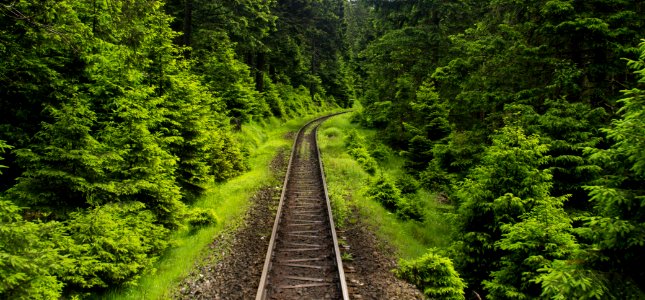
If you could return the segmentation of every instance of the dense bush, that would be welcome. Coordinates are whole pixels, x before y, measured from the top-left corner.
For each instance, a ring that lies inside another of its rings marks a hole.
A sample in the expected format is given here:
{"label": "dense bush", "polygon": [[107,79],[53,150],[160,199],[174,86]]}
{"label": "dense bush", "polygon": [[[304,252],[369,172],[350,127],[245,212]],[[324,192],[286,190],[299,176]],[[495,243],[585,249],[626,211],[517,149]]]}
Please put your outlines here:
{"label": "dense bush", "polygon": [[365,193],[368,198],[372,200],[380,203],[388,210],[396,213],[398,217],[405,220],[408,219],[420,220],[424,217],[422,211],[415,198],[407,198],[401,195],[401,191],[392,180],[382,174],[370,182],[369,186]]}
{"label": "dense bush", "polygon": [[284,103],[284,108],[288,116],[297,116],[313,110],[315,106],[308,90],[303,86],[299,86],[297,89],[289,85],[277,83],[276,86],[279,93],[280,98]]}
{"label": "dense bush", "polygon": [[397,208],[396,213],[398,217],[404,220],[408,220],[409,219],[413,220],[422,221],[424,217],[423,209],[419,204],[418,199],[413,197],[407,196],[402,198],[397,204]]}
{"label": "dense bush", "polygon": [[406,195],[407,194],[414,194],[418,191],[420,187],[420,183],[411,175],[407,174],[404,174],[396,178],[396,186],[400,189],[402,194]]}
{"label": "dense bush", "polygon": [[374,175],[378,167],[378,164],[374,158],[370,154],[366,146],[366,143],[363,137],[359,135],[357,131],[353,130],[348,133],[345,139],[345,143],[349,153],[359,164],[365,171],[371,175]]}
{"label": "dense bush", "polygon": [[370,182],[369,188],[366,192],[366,195],[371,199],[382,204],[385,208],[391,211],[396,211],[398,207],[398,203],[402,201],[401,191],[396,186],[388,177],[381,175]]}
{"label": "dense bush", "polygon": [[327,128],[322,131],[321,134],[331,139],[336,138],[342,135],[343,134],[341,130],[339,128],[335,127],[329,127],[331,128]]}
{"label": "dense bush", "polygon": [[420,288],[424,294],[432,299],[449,299],[460,300],[465,299],[464,292],[466,285],[454,268],[451,260],[438,254],[432,250],[416,260],[405,261],[401,261],[399,267],[396,271],[397,276],[410,282]]}
{"label": "dense bush", "polygon": [[644,231],[645,133],[645,44],[635,47],[644,32],[645,18],[641,1],[382,1],[359,0],[352,2],[348,28],[358,94],[363,108],[362,124],[379,130],[379,135],[407,156],[406,167],[424,187],[441,193],[456,206],[460,222],[456,245],[462,251],[453,256],[470,290],[487,299],[645,299]]}
{"label": "dense bush", "polygon": [[193,228],[196,228],[211,225],[215,225],[219,222],[216,214],[213,210],[207,209],[197,208],[193,208],[189,213],[187,217],[187,224]]}
{"label": "dense bush", "polygon": [[0,298],[7,299],[56,299],[60,297],[63,289],[63,284],[56,275],[74,266],[72,259],[63,254],[56,248],[55,241],[65,240],[64,229],[61,223],[55,222],[44,223],[27,221],[22,218],[20,209],[10,201],[0,198]]}
{"label": "dense bush", "polygon": [[74,260],[73,267],[65,270],[62,274],[62,280],[73,286],[85,289],[98,287],[103,288],[113,285],[131,282],[139,277],[142,271],[150,268],[158,256],[168,245],[167,238],[170,230],[155,224],[155,215],[140,202],[115,203],[76,212],[70,214],[70,219],[66,222],[67,232],[71,239],[61,243],[62,253]]}
{"label": "dense bush", "polygon": [[387,146],[381,143],[373,143],[372,147],[370,147],[370,155],[375,159],[378,161],[384,162],[385,161],[393,155],[393,153],[391,149]]}
{"label": "dense bush", "polygon": [[362,147],[357,148],[349,149],[349,154],[358,162],[365,171],[371,175],[374,175],[378,167],[377,162],[370,155],[367,149]]}

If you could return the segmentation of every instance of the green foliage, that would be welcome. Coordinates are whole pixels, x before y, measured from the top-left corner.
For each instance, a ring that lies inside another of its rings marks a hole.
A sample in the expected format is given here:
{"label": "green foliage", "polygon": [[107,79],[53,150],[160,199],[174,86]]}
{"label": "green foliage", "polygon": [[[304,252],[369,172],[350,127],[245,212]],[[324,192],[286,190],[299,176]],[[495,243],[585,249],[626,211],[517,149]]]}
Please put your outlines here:
{"label": "green foliage", "polygon": [[189,213],[186,219],[187,224],[193,228],[197,228],[199,227],[216,225],[218,222],[217,216],[214,211],[210,209],[194,208]]}
{"label": "green foliage", "polygon": [[249,120],[255,116],[263,116],[269,113],[269,108],[254,88],[249,67],[235,58],[235,53],[226,35],[221,33],[213,35],[205,35],[200,40],[203,46],[196,45],[197,49],[194,54],[195,58],[199,63],[194,64],[192,68],[195,73],[203,75],[202,80],[203,84],[208,87],[211,91],[216,91],[218,96],[222,99],[221,103],[225,105],[228,115],[236,119],[240,122]]}
{"label": "green foliage", "polygon": [[410,219],[417,220],[422,220],[423,216],[421,208],[415,198],[409,198],[402,196],[401,190],[396,185],[390,178],[381,174],[370,183],[367,190],[365,192],[366,197],[381,204],[388,210],[396,213],[398,217],[404,220]]}
{"label": "green foliage", "polygon": [[280,118],[285,116],[286,114],[285,106],[283,102],[280,98],[280,96],[276,86],[267,78],[265,78],[264,83],[264,87],[265,89],[262,95],[264,102],[268,105],[272,115]]}
{"label": "green foliage", "polygon": [[[277,17],[275,30],[271,32],[265,41],[266,45],[270,50],[258,61],[265,62],[269,67],[269,73],[275,82],[289,83],[294,87],[303,86],[309,90],[310,97],[314,103],[323,103],[316,100],[317,95],[336,105],[348,106],[351,89],[347,85],[347,73],[344,67],[344,59],[343,23],[344,5],[343,1],[329,0],[318,1],[308,0],[282,0],[276,2],[270,11]],[[265,65],[259,65],[258,70],[264,70]]]}
{"label": "green foliage", "polygon": [[396,186],[400,189],[402,194],[405,195],[415,194],[420,188],[420,185],[418,181],[412,176],[408,174],[404,174],[396,178]]}
{"label": "green foliage", "polygon": [[435,250],[431,250],[420,258],[408,261],[403,260],[399,263],[399,267],[396,271],[397,276],[410,282],[420,288],[424,294],[432,299],[465,299],[464,292],[466,285],[454,268],[452,262],[449,258],[442,256]]}
{"label": "green foliage", "polygon": [[[642,3],[626,1],[397,1],[359,0],[349,4],[348,33],[352,40],[350,61],[355,75],[356,92],[365,108],[361,117],[362,124],[380,129],[380,136],[407,156],[409,171],[423,186],[440,192],[459,206],[461,229],[455,260],[472,290],[487,298],[604,298],[633,299],[642,298],[644,273],[636,267],[644,264],[639,253],[643,252],[643,179],[645,175],[642,87],[645,45],[634,48],[645,26]],[[624,57],[635,74],[626,72]],[[563,251],[552,250],[547,245],[559,245]]]}
{"label": "green foliage", "polygon": [[572,220],[562,208],[565,198],[557,198],[549,197],[527,214],[522,216],[520,222],[502,225],[503,238],[494,245],[503,251],[499,269],[491,272],[492,279],[483,283],[489,294],[489,299],[534,299],[543,294],[542,287],[538,285],[543,275],[543,267],[551,265],[555,260],[569,260],[579,247],[572,233]]}
{"label": "green foliage", "polygon": [[441,101],[433,85],[429,82],[424,82],[417,91],[416,96],[416,100],[410,102],[412,114],[410,121],[406,123],[406,129],[412,137],[409,139],[407,153],[409,160],[408,167],[415,171],[419,171],[425,169],[433,158],[433,149],[435,144],[443,142],[447,139],[451,131],[451,126],[448,120],[448,116],[449,112],[447,104]]}
{"label": "green foliage", "polygon": [[[318,23],[305,24],[308,32],[329,43],[321,43],[306,36],[293,36],[299,57],[279,52],[282,39],[267,41],[270,34],[276,33],[277,1],[237,1],[222,3],[198,0],[182,1],[108,1],[64,0],[22,1],[0,3],[0,137],[2,212],[2,298],[56,298],[81,295],[134,282],[141,274],[151,270],[154,262],[168,245],[170,229],[213,225],[218,222],[213,212],[187,209],[211,184],[228,180],[246,170],[247,164],[237,137],[231,132],[231,123],[240,131],[244,123],[273,115],[283,118],[303,115],[341,103],[348,104],[347,71],[339,50],[341,2],[308,3]],[[297,73],[272,63],[280,60],[295,63]],[[298,14],[287,9],[282,5],[283,13]],[[300,20],[303,24],[315,18]]]}
{"label": "green foliage", "polygon": [[61,279],[71,285],[85,289],[99,287],[104,288],[115,284],[130,283],[137,279],[141,272],[151,268],[157,257],[168,245],[167,238],[169,230],[159,225],[155,225],[155,214],[148,210],[142,202],[124,202],[115,204],[109,204],[81,211],[70,213],[70,218],[66,222],[66,229],[71,240],[63,240],[61,253],[73,259],[73,267],[67,269],[62,272]]}
{"label": "green foliage", "polygon": [[444,142],[434,144],[432,148],[432,159],[428,164],[425,170],[421,171],[418,175],[422,185],[431,189],[441,191],[446,191],[450,189],[452,184],[456,183],[458,180],[463,179],[467,176],[469,171],[473,168],[480,162],[481,156],[484,151],[486,139],[479,134],[471,131],[462,132],[454,131],[449,135]]}
{"label": "green foliage", "polygon": [[43,128],[35,137],[34,142],[30,148],[16,150],[16,154],[21,165],[25,170],[17,184],[9,191],[19,203],[36,208],[50,208],[56,210],[72,209],[94,203],[100,203],[112,197],[104,183],[106,183],[106,165],[118,163],[120,156],[108,152],[104,144],[91,135],[91,129],[96,121],[96,116],[85,99],[72,99],[69,104],[64,104],[59,110],[50,106],[48,110],[54,120],[52,124],[44,123]]}
{"label": "green foliage", "polygon": [[416,197],[409,197],[404,197],[400,198],[396,205],[396,212],[397,216],[403,220],[409,220],[424,221],[424,214],[421,206]]}
{"label": "green foliage", "polygon": [[287,115],[292,116],[297,116],[313,110],[315,106],[308,90],[303,86],[299,86],[297,89],[289,85],[278,83],[276,86],[278,90],[280,99],[284,104],[284,108]]}
{"label": "green foliage", "polygon": [[547,265],[538,271],[543,273],[534,281],[542,286],[542,292],[541,297],[545,298],[561,300],[568,299],[606,299],[610,296],[608,283],[604,277],[586,267],[578,262],[581,260],[575,261],[571,260],[567,261],[561,260],[554,260],[552,264]]}
{"label": "green foliage", "polygon": [[394,212],[397,211],[398,203],[402,201],[401,191],[396,187],[395,183],[385,176],[381,175],[374,180],[370,183],[369,188],[366,192],[366,195],[371,199],[383,205],[387,209]]}
{"label": "green foliage", "polygon": [[166,96],[169,99],[165,108],[165,121],[160,124],[159,131],[166,133],[169,152],[178,158],[177,174],[179,182],[184,190],[184,195],[198,194],[202,191],[204,186],[214,180],[223,181],[236,175],[244,169],[243,160],[239,147],[232,139],[224,120],[218,113],[221,109],[221,100],[213,97],[205,87],[200,85],[198,78],[182,70],[178,75],[169,76],[169,87]]}
{"label": "green foliage", "polygon": [[0,297],[7,299],[56,299],[62,296],[63,284],[56,275],[73,266],[73,260],[56,248],[56,242],[65,239],[63,225],[57,222],[33,222],[24,220],[21,215],[21,209],[8,200],[0,197]]}
{"label": "green foliage", "polygon": [[341,188],[335,185],[329,188],[329,194],[334,221],[334,225],[339,228],[343,228],[346,224],[346,220],[350,215],[350,207],[348,199],[349,197],[348,193]]}
{"label": "green foliage", "polygon": [[371,156],[369,152],[366,148],[363,147],[354,148],[349,150],[349,154],[355,159],[356,159],[366,172],[373,175],[376,171],[378,166],[377,162]]}
{"label": "green foliage", "polygon": [[572,195],[566,205],[577,209],[589,207],[586,194],[582,186],[591,182],[598,177],[601,169],[590,161],[583,153],[584,149],[588,147],[595,147],[601,140],[599,135],[600,128],[607,116],[604,108],[593,108],[589,105],[584,103],[572,103],[561,99],[556,101],[552,100],[545,101],[543,109],[547,110],[542,114],[537,114],[531,106],[523,105],[509,105],[505,106],[506,118],[505,123],[523,124],[529,131],[540,133],[543,142],[550,145],[548,154],[551,157],[547,165],[553,176],[554,184],[552,194],[560,196],[568,194]]}
{"label": "green foliage", "polygon": [[499,267],[501,253],[497,242],[502,239],[502,225],[517,223],[523,214],[529,212],[538,204],[547,200],[551,186],[551,176],[548,171],[539,168],[549,160],[545,155],[548,150],[547,146],[540,143],[538,136],[526,136],[521,128],[505,127],[493,136],[493,144],[487,148],[482,158],[482,164],[474,169],[469,177],[457,185],[455,194],[460,204],[459,210],[463,235],[461,268],[471,270],[465,277],[471,287],[476,288],[480,282],[488,278],[489,272]]}
{"label": "green foliage", "polygon": [[345,139],[345,143],[349,153],[361,166],[365,171],[372,175],[374,175],[378,167],[377,161],[372,157],[370,153],[366,147],[366,143],[365,138],[361,136],[354,130],[349,132],[349,133]]}
{"label": "green foliage", "polygon": [[[3,154],[7,150],[5,149],[10,149],[13,148],[9,145],[7,145],[5,141],[1,140],[0,141],[0,155]],[[0,175],[2,175],[2,169],[7,167],[3,165],[0,165]],[[0,162],[1,161],[4,159],[3,156],[0,156]]]}
{"label": "green foliage", "polygon": [[[642,139],[645,126],[642,116],[645,109],[645,93],[639,87],[624,91],[626,97],[620,100],[622,107],[619,111],[620,117],[612,122],[612,125],[604,130],[612,143],[610,149],[589,149],[591,159],[604,167],[605,175],[593,185],[585,186],[598,214],[586,218],[586,225],[589,229],[589,236],[593,242],[593,246],[601,250],[601,260],[594,262],[596,268],[620,278],[610,280],[610,285],[620,287],[627,295],[635,293],[642,296],[644,288],[642,284],[645,274],[638,266],[644,263],[642,254],[645,249],[645,191],[643,191],[643,183],[645,179],[645,162],[642,149],[645,145]],[[645,83],[645,42],[640,44],[640,59],[629,61],[629,65],[634,69],[640,83]],[[633,292],[633,286],[637,287],[637,292]]]}

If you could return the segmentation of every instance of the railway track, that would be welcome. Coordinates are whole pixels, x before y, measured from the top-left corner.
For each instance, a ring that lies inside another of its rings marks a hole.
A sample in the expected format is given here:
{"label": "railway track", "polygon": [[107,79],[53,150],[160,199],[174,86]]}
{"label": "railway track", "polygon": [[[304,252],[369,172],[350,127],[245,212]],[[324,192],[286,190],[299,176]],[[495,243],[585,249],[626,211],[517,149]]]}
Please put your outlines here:
{"label": "railway track", "polygon": [[256,300],[273,299],[349,299],[344,273],[321,161],[316,139],[317,129],[323,121],[335,115],[330,115],[312,121],[301,128],[296,137],[292,150],[273,229],[258,290],[256,296]]}

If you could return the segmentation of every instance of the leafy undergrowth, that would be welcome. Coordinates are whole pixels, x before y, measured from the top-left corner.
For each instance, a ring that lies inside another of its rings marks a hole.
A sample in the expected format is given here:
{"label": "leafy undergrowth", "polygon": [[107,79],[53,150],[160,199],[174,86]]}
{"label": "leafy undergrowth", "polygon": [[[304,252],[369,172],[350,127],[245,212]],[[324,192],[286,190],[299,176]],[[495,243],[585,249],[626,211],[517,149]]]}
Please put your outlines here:
{"label": "leafy undergrowth", "polygon": [[296,132],[305,122],[313,118],[313,116],[306,116],[285,122],[273,119],[260,123],[245,124],[241,131],[237,133],[237,138],[245,145],[248,152],[248,171],[224,183],[212,185],[205,194],[196,200],[191,206],[216,213],[217,222],[197,229],[188,229],[176,232],[172,235],[173,246],[155,264],[155,271],[144,275],[134,284],[128,287],[111,290],[101,295],[95,296],[96,299],[165,299],[170,297],[172,291],[177,285],[188,273],[195,263],[204,257],[206,248],[213,241],[213,237],[219,236],[225,229],[238,226],[250,204],[249,199],[260,187],[280,185],[270,174],[271,170],[269,165],[273,157],[280,151],[290,149],[293,141],[289,138],[292,132]]}
{"label": "leafy undergrowth", "polygon": [[[404,161],[392,150],[378,142],[376,131],[363,129],[359,125],[351,123],[352,114],[346,114],[329,119],[321,126],[319,134],[319,145],[321,149],[330,196],[336,224],[340,227],[353,218],[358,218],[375,228],[380,239],[395,248],[400,259],[416,259],[425,254],[429,248],[448,248],[453,230],[453,220],[455,216],[450,205],[441,203],[434,194],[419,187],[403,170]],[[351,215],[352,207],[356,208],[358,215]],[[375,167],[372,160],[377,162]]]}

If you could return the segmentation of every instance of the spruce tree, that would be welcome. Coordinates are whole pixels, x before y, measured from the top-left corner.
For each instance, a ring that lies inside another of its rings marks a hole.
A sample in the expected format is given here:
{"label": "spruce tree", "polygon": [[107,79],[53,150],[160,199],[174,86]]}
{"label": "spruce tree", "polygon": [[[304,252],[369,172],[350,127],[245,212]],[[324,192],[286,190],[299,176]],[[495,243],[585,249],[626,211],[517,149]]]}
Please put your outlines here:
{"label": "spruce tree", "polygon": [[[613,121],[610,127],[604,130],[611,144],[610,149],[590,149],[591,158],[604,168],[604,176],[594,185],[587,186],[591,200],[598,214],[585,220],[595,248],[601,250],[601,258],[595,262],[597,269],[606,273],[611,283],[613,296],[619,298],[638,298],[643,296],[644,288],[642,284],[645,279],[645,273],[641,267],[645,262],[642,254],[645,250],[645,191],[643,183],[645,182],[645,143],[643,139],[645,132],[645,124],[643,116],[645,112],[645,91],[638,86],[624,91],[624,97],[619,101],[622,106],[619,111],[620,118]],[[640,46],[640,58],[636,60],[629,60],[628,64],[634,71],[639,80],[639,85],[645,84],[645,41]]]}
{"label": "spruce tree", "polygon": [[459,203],[460,225],[463,236],[460,242],[461,248],[460,269],[465,271],[464,276],[470,288],[481,293],[482,281],[490,279],[490,272],[501,267],[500,257],[504,254],[497,244],[502,238],[502,226],[519,222],[522,215],[530,211],[538,204],[548,197],[552,177],[548,171],[540,168],[549,160],[545,155],[549,147],[540,143],[538,136],[526,136],[521,128],[513,127],[504,127],[493,136],[493,144],[486,149],[480,166],[476,167],[467,178],[456,186],[456,196]]}

